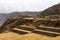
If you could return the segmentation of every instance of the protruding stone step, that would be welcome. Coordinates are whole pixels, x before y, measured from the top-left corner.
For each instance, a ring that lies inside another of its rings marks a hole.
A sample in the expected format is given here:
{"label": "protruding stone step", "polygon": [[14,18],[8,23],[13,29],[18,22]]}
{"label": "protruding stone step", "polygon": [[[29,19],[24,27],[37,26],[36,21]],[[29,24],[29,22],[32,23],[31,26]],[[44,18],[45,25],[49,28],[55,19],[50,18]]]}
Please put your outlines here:
{"label": "protruding stone step", "polygon": [[18,34],[25,35],[23,34],[27,34],[29,33],[24,31],[18,30],[16,30],[12,29],[11,31]]}
{"label": "protruding stone step", "polygon": [[32,33],[40,34],[53,37],[60,36],[59,34],[50,33],[46,32],[38,31],[34,30],[36,31],[32,31]]}
{"label": "protruding stone step", "polygon": [[46,27],[35,27],[40,30],[44,30],[49,31],[56,32],[60,33],[60,29],[48,28],[49,27],[44,28]]}
{"label": "protruding stone step", "polygon": [[21,29],[29,31],[33,31],[34,29],[33,28],[23,27],[18,27],[16,28]]}

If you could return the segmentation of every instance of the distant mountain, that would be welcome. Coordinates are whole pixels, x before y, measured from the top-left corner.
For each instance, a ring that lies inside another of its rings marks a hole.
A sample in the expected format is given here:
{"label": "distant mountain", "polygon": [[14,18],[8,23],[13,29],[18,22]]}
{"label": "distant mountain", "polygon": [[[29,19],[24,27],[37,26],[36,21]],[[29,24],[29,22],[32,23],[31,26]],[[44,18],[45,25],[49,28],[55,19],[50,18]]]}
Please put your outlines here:
{"label": "distant mountain", "polygon": [[50,7],[43,11],[39,14],[37,15],[44,15],[42,16],[51,15],[60,15],[60,3],[55,5],[54,5],[51,7]]}
{"label": "distant mountain", "polygon": [[30,16],[34,17],[40,13],[37,12],[13,12],[9,14],[8,13],[8,17],[20,16]]}
{"label": "distant mountain", "polygon": [[0,14],[0,25],[2,25],[7,19],[7,14],[1,13]]}

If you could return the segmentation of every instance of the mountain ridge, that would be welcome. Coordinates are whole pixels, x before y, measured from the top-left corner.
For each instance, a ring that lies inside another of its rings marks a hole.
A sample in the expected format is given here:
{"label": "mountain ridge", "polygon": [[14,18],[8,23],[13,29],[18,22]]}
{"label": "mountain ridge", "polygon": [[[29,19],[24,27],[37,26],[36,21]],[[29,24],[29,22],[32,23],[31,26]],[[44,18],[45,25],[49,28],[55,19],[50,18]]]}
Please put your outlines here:
{"label": "mountain ridge", "polygon": [[53,15],[60,15],[60,3],[55,5],[54,5],[46,9],[39,14],[38,13],[38,17],[40,15],[44,16]]}

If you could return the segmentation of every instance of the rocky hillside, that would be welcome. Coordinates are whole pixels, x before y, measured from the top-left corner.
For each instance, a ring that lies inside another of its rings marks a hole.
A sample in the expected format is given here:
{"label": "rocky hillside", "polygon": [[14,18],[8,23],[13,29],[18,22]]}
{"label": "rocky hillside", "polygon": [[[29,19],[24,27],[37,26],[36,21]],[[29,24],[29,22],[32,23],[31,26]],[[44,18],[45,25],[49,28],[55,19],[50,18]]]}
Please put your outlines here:
{"label": "rocky hillside", "polygon": [[17,16],[29,16],[34,17],[40,13],[38,12],[14,12],[10,13],[7,14],[5,13],[0,13],[0,26],[6,21],[4,20],[8,20],[6,19],[11,18]]}
{"label": "rocky hillside", "polygon": [[[40,15],[45,15],[43,16],[52,15],[60,15],[60,2],[59,4],[53,5],[53,6],[48,8],[40,13]],[[39,15],[38,14],[38,16],[39,16]]]}

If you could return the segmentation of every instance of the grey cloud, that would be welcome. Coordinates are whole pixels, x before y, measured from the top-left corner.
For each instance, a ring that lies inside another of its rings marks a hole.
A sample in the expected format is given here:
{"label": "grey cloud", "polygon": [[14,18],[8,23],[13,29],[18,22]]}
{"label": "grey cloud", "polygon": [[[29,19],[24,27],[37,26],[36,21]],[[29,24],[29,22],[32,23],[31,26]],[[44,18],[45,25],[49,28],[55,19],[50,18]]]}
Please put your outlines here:
{"label": "grey cloud", "polygon": [[0,0],[0,14],[2,12],[6,12],[19,11],[40,11],[45,9],[55,4],[60,3],[60,0]]}

